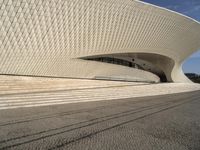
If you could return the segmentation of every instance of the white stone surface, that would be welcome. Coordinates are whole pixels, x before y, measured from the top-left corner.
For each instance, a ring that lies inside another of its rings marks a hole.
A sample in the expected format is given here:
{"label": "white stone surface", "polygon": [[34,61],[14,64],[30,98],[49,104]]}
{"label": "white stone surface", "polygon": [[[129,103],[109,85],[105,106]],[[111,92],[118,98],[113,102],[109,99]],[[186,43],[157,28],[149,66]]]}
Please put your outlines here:
{"label": "white stone surface", "polygon": [[145,83],[108,81],[88,80],[76,79],[64,79],[38,78],[10,76],[1,76],[0,81],[0,109],[6,109],[26,107],[42,106],[53,105],[82,102],[94,101],[111,100],[129,98],[149,96],[168,94],[185,92],[194,91],[200,90],[200,84],[181,83],[149,84]]}
{"label": "white stone surface", "polygon": [[[96,76],[114,76],[122,78],[128,76],[132,76],[140,80],[158,81],[158,77],[150,72],[123,66],[104,63],[81,60],[80,58],[86,56],[93,56],[106,54],[135,53],[144,53],[157,54],[168,57],[172,61],[166,61],[161,58],[153,60],[156,66],[157,62],[163,70],[172,81],[177,82],[188,82],[187,78],[183,75],[181,65],[184,59],[200,48],[200,24],[196,21],[190,18],[171,11],[138,1],[130,0],[4,0],[0,0],[0,7],[0,74],[30,75],[43,76],[65,77],[88,78],[93,78]],[[171,63],[174,61],[173,66]]]}

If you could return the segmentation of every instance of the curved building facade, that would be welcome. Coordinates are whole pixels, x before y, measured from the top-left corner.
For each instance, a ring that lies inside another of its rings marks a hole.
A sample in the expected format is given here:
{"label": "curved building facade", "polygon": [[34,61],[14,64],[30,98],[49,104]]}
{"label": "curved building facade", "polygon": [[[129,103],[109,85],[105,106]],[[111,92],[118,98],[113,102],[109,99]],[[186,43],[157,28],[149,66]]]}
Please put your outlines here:
{"label": "curved building facade", "polygon": [[174,12],[145,3],[139,1],[129,0],[14,0],[0,1],[0,25],[1,29],[0,33],[0,74],[7,74],[56,77],[86,78],[93,79],[104,79],[155,82],[164,81],[175,82],[189,82],[182,71],[182,64],[185,59],[200,48],[200,24],[196,21],[190,18]]}

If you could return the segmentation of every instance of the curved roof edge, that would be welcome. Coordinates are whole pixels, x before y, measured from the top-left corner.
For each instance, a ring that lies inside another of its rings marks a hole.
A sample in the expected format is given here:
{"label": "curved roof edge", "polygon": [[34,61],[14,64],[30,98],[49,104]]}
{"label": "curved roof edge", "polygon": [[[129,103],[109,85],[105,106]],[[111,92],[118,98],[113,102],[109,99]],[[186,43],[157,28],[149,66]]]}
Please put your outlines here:
{"label": "curved roof edge", "polygon": [[159,6],[146,2],[144,2],[140,0],[131,0],[134,1],[147,5],[161,9],[165,11],[167,11],[175,14],[181,16],[194,22],[200,25],[200,21],[197,21],[197,20],[193,18],[183,14],[175,11],[173,10],[168,9],[164,7]]}

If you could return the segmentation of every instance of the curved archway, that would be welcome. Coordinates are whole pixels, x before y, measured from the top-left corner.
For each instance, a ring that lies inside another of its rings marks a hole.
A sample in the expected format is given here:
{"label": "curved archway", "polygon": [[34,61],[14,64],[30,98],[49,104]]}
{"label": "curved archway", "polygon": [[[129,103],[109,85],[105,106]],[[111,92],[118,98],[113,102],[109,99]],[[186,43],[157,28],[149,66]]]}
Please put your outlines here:
{"label": "curved archway", "polygon": [[117,65],[122,65],[127,67],[139,69],[147,71],[152,73],[158,76],[159,77],[161,82],[172,82],[172,80],[171,73],[175,64],[174,60],[166,56],[161,55],[157,54],[149,53],[114,53],[110,54],[96,55],[83,57],[79,58],[82,59],[90,61],[100,61],[106,63],[111,63]]}

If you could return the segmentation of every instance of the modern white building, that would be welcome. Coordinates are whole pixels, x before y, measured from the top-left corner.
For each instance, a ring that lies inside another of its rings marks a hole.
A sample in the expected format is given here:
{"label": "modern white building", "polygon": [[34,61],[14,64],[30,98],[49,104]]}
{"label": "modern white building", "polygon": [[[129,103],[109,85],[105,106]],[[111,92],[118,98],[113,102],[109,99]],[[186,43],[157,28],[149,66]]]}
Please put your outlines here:
{"label": "modern white building", "polygon": [[35,76],[65,77],[76,78],[102,79],[155,82],[163,81],[176,82],[189,82],[182,71],[182,62],[193,53],[200,48],[200,23],[188,17],[169,10],[138,1],[130,0],[4,0],[0,0],[0,74],[28,75]]}

